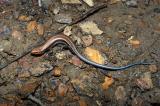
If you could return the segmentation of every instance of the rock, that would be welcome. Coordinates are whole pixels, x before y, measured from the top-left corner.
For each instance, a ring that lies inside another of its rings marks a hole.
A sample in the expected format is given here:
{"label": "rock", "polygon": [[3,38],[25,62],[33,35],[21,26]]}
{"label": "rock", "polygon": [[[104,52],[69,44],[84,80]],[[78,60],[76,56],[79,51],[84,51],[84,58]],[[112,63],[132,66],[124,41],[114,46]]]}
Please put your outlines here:
{"label": "rock", "polygon": [[42,5],[47,8],[52,4],[52,0],[42,0]]}
{"label": "rock", "polygon": [[72,56],[70,63],[74,64],[76,66],[81,67],[82,65],[82,61],[76,56]]}
{"label": "rock", "polygon": [[68,88],[65,84],[61,83],[58,87],[58,94],[63,97],[64,96],[65,96],[68,90]]}
{"label": "rock", "polygon": [[73,35],[72,36],[74,42],[75,40],[77,45],[81,45],[82,43],[82,41],[80,37]]}
{"label": "rock", "polygon": [[43,22],[45,23],[43,24],[45,29],[47,29],[51,26],[53,22],[52,23],[52,18],[48,17],[46,18],[44,18]]}
{"label": "rock", "polygon": [[12,32],[12,37],[18,40],[21,40],[23,37],[22,33],[20,31],[14,30]]}
{"label": "rock", "polygon": [[56,14],[54,18],[56,22],[64,24],[68,24],[72,22],[72,19],[70,15],[68,14]]}
{"label": "rock", "polygon": [[142,78],[137,79],[136,82],[137,86],[141,88],[142,90],[146,89],[150,89],[153,88],[153,85],[151,77],[151,73],[149,72],[144,73],[141,77]]}
{"label": "rock", "polygon": [[129,39],[128,41],[130,45],[131,45],[135,48],[139,47],[141,43],[139,40],[135,39]]}
{"label": "rock", "polygon": [[27,25],[27,32],[31,32],[35,30],[37,26],[37,22],[35,21],[30,21]]}
{"label": "rock", "polygon": [[0,24],[0,37],[3,36],[5,37],[6,36],[10,34],[11,32],[10,28],[7,26],[6,25],[2,26]]}
{"label": "rock", "polygon": [[122,101],[126,99],[126,95],[125,88],[122,86],[118,86],[115,92],[115,96],[117,100],[122,100]]}
{"label": "rock", "polygon": [[82,36],[82,40],[84,43],[84,44],[86,47],[91,45],[93,41],[93,37],[90,35],[86,36]]}
{"label": "rock", "polygon": [[80,101],[79,99],[79,106],[87,106],[87,105],[86,101],[81,99]]}
{"label": "rock", "polygon": [[[143,98],[141,99],[145,100],[144,103],[146,103],[146,101],[150,101],[149,102],[149,104],[156,104],[160,104],[160,98],[159,100],[160,96],[160,91],[159,87],[156,87],[152,89],[147,91],[148,92],[144,92],[142,96]],[[149,106],[151,105],[143,105],[145,106]],[[158,106],[159,106],[160,105],[158,105]],[[147,102],[147,103],[148,103],[148,102]]]}
{"label": "rock", "polygon": [[21,15],[18,17],[18,20],[23,21],[29,21],[33,18],[31,16]]}
{"label": "rock", "polygon": [[83,31],[89,34],[96,35],[100,35],[104,32],[98,28],[97,24],[96,24],[92,21],[89,21],[79,24],[80,28],[81,26],[82,31]]}
{"label": "rock", "polygon": [[137,0],[126,0],[126,2],[125,2],[127,6],[132,7],[137,7],[138,5]]}
{"label": "rock", "polygon": [[47,72],[53,69],[53,66],[48,62],[41,62],[37,64],[30,69],[30,71],[31,75],[35,76],[39,76],[45,73],[46,72]]}
{"label": "rock", "polygon": [[54,102],[56,98],[56,92],[54,90],[50,89],[47,89],[47,87],[44,91],[44,98],[49,101],[52,102]]}
{"label": "rock", "polygon": [[18,78],[26,78],[30,77],[30,73],[27,71],[23,71],[18,73]]}
{"label": "rock", "polygon": [[95,5],[94,4],[93,0],[82,0],[91,7]]}
{"label": "rock", "polygon": [[60,7],[55,7],[57,8],[54,8],[53,12],[55,15],[59,13],[60,9]]}
{"label": "rock", "polygon": [[99,51],[96,50],[92,48],[88,47],[86,47],[84,53],[87,55],[90,60],[100,64],[104,64],[105,60]]}
{"label": "rock", "polygon": [[105,80],[102,84],[102,89],[106,90],[107,88],[108,90],[109,86],[111,86],[114,81],[115,80],[111,77],[105,77]]}
{"label": "rock", "polygon": [[52,78],[49,79],[49,84],[51,87],[53,89],[57,88],[60,82],[60,80],[52,77]]}
{"label": "rock", "polygon": [[115,20],[111,17],[110,16],[107,20],[107,23],[110,24]]}
{"label": "rock", "polygon": [[160,13],[160,8],[158,7],[156,7],[156,9],[155,7],[153,11],[156,13]]}
{"label": "rock", "polygon": [[43,35],[44,33],[44,25],[40,24],[38,24],[37,27],[37,31],[38,35]]}
{"label": "rock", "polygon": [[61,76],[61,69],[58,67],[56,67],[52,70],[53,76],[57,77]]}
{"label": "rock", "polygon": [[137,97],[133,99],[131,103],[131,106],[145,106],[144,103],[143,99],[139,97]]}
{"label": "rock", "polygon": [[23,95],[24,95],[24,96],[34,92],[39,85],[41,83],[39,79],[32,79],[28,80],[28,81],[24,83],[24,81],[22,85],[18,87],[18,92]]}
{"label": "rock", "polygon": [[62,52],[56,53],[55,56],[57,59],[61,60],[65,58],[66,58],[66,54],[63,50]]}
{"label": "rock", "polygon": [[149,68],[149,70],[153,73],[157,72],[158,70],[157,66],[155,65],[150,65]]}
{"label": "rock", "polygon": [[64,4],[68,3],[66,4],[81,4],[80,0],[62,0],[60,1]]}
{"label": "rock", "polygon": [[63,84],[64,83],[65,84],[70,80],[68,76],[63,76],[61,80]]}
{"label": "rock", "polygon": [[[101,88],[101,86],[100,86],[103,79],[103,77],[98,73],[97,72],[94,68],[92,71],[89,67],[87,70],[80,71],[80,69],[72,69],[70,65],[67,70],[64,70],[67,72],[67,76],[72,80],[70,81],[73,86],[74,90],[73,91],[75,90],[78,95],[85,95],[89,97],[97,96],[98,97],[97,95],[101,95],[102,96],[104,92]],[[100,80],[97,80],[98,79]]]}
{"label": "rock", "polygon": [[2,40],[0,43],[0,51],[5,51],[3,50],[7,51],[10,51],[12,46],[12,43],[10,41],[6,40]]}
{"label": "rock", "polygon": [[66,36],[70,36],[72,34],[71,29],[72,31],[72,27],[71,26],[67,26],[67,28],[66,26],[63,32]]}

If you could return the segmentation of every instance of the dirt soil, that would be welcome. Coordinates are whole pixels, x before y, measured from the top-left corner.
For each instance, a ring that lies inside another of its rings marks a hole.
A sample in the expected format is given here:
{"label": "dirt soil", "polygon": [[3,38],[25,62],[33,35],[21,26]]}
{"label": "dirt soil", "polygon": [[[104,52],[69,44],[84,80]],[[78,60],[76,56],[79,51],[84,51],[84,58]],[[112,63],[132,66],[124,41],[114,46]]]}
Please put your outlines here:
{"label": "dirt soil", "polygon": [[[104,3],[108,3],[107,7],[95,12],[90,16],[78,23],[71,26],[72,28],[71,33],[68,37],[72,39],[78,50],[82,54],[87,58],[85,51],[86,47],[92,48],[99,51],[108,66],[121,66],[139,61],[151,62],[154,65],[142,65],[130,68],[120,71],[114,71],[99,69],[80,60],[63,44],[58,44],[50,48],[44,54],[36,56],[29,53],[6,67],[0,70],[0,106],[40,106],[98,106],[160,106],[160,27],[160,0],[141,0],[137,2],[137,0],[93,0],[94,6],[92,7],[81,0],[81,4],[70,4],[62,3],[61,0],[42,0],[42,6],[40,6],[37,0],[0,0],[0,67],[8,63],[13,59],[21,55],[26,51],[31,49],[37,43],[42,44],[44,40],[56,35],[55,34],[58,30],[66,25],[66,26],[78,17],[95,6]],[[80,27],[80,25],[86,22],[94,22],[103,33],[101,34],[95,34],[84,32]],[[83,37],[89,36],[89,41],[83,42]]]}

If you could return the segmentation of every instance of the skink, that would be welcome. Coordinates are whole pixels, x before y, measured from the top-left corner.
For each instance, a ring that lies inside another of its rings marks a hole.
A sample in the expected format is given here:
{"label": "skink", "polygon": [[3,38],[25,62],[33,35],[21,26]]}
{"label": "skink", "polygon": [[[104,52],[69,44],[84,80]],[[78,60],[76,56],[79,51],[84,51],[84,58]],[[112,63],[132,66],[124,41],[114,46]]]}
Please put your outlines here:
{"label": "skink", "polygon": [[111,67],[106,65],[100,64],[97,63],[89,60],[80,54],[77,49],[73,42],[68,36],[61,34],[59,34],[59,35],[51,37],[46,43],[41,46],[38,47],[33,49],[31,52],[32,54],[37,55],[43,54],[50,46],[56,43],[61,43],[58,41],[60,41],[68,45],[68,47],[72,50],[74,54],[78,56],[81,60],[88,64],[92,65],[98,68],[102,68],[101,69],[113,71],[124,70],[131,67],[138,65],[150,65],[151,63],[138,62],[136,63],[130,64],[125,66],[117,67]]}

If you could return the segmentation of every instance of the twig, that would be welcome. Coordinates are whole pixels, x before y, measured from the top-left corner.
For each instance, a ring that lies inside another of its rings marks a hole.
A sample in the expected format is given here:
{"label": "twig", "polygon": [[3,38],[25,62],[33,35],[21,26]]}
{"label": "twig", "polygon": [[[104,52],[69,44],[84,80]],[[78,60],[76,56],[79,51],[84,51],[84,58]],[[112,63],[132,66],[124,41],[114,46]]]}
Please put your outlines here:
{"label": "twig", "polygon": [[[104,3],[96,6],[84,13],[80,16],[70,23],[67,25],[70,26],[76,24],[87,18],[100,10],[107,7],[107,5],[108,4]],[[64,28],[65,30],[66,25],[63,27],[54,34],[57,34],[63,32]]]}
{"label": "twig", "polygon": [[[92,8],[86,12],[84,13],[73,21],[72,23],[68,24],[70,26],[78,23],[92,15],[98,11],[102,9],[107,7],[107,4],[105,3],[98,5]],[[37,42],[35,43],[33,47],[33,44],[30,48],[26,49],[28,50],[24,52],[19,56],[17,56],[17,57],[13,59],[9,62],[8,63],[1,66],[0,65],[0,70],[4,69],[6,67],[12,63],[20,59],[30,53],[33,48],[44,43],[45,41],[46,40],[39,42]],[[59,33],[63,32],[63,31],[65,27],[63,27],[63,28],[55,32],[55,35]]]}

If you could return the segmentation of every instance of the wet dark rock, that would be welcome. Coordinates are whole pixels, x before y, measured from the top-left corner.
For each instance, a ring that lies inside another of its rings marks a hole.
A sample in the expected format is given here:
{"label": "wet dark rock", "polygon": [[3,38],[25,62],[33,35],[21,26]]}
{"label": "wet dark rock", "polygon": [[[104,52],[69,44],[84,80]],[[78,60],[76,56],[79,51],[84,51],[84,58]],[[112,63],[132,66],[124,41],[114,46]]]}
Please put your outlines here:
{"label": "wet dark rock", "polygon": [[156,88],[143,94],[142,95],[143,99],[149,102],[149,103],[153,103],[160,104],[160,89]]}
{"label": "wet dark rock", "polygon": [[158,6],[156,9],[155,7],[153,11],[156,13],[160,13],[160,8]]}

